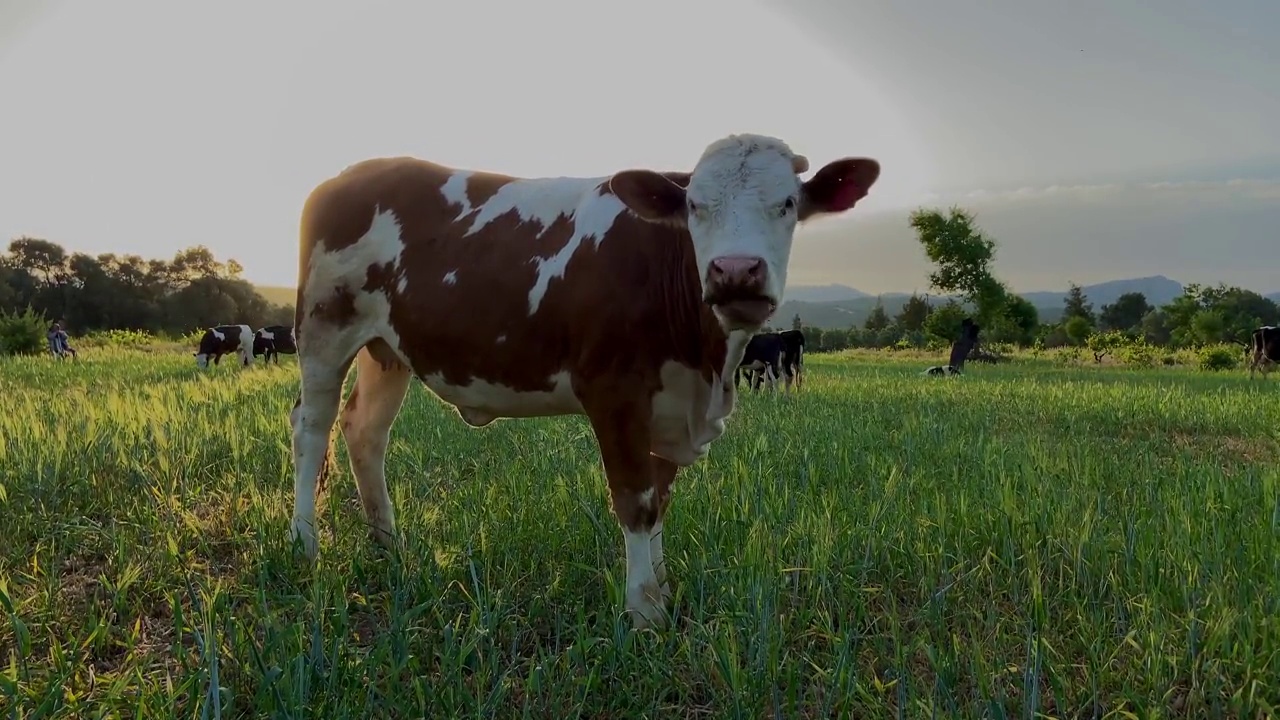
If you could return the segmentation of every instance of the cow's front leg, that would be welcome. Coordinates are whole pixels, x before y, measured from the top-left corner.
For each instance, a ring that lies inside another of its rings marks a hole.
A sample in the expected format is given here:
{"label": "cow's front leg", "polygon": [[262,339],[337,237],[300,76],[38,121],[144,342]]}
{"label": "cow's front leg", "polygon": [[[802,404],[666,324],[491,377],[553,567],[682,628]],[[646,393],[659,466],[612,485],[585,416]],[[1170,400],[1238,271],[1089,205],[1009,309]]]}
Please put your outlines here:
{"label": "cow's front leg", "polygon": [[[656,484],[655,459],[650,454],[650,411],[647,402],[620,403],[615,398],[609,398],[608,407],[592,407],[587,410],[599,445],[610,492],[612,509],[622,529],[626,556],[626,592],[625,609],[631,614],[635,627],[642,629],[660,624],[665,617],[664,597],[655,567],[661,553],[660,520],[668,489]],[[655,533],[659,538],[654,545]]]}
{"label": "cow's front leg", "polygon": [[656,580],[659,585],[663,603],[670,600],[671,595],[663,549],[663,536],[665,513],[670,501],[671,487],[678,469],[676,464],[656,456],[651,456],[652,471],[657,505],[657,519],[651,531],[650,552]]}

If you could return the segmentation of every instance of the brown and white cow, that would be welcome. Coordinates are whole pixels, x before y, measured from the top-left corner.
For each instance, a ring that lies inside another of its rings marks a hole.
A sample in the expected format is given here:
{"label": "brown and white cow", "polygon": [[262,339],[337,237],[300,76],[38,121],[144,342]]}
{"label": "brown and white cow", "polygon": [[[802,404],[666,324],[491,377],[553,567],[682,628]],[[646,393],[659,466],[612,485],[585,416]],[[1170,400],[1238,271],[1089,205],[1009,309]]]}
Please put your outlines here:
{"label": "brown and white cow", "polygon": [[1254,378],[1255,372],[1261,372],[1264,379],[1274,365],[1280,364],[1280,328],[1272,326],[1261,326],[1254,330],[1251,336],[1251,343],[1249,349],[1249,358],[1250,380]]}
{"label": "brown and white cow", "polygon": [[215,365],[219,364],[221,356],[235,353],[239,355],[242,366],[247,366],[252,362],[253,333],[248,325],[220,325],[206,330],[201,339],[195,356],[197,367],[206,369],[211,358]]}
{"label": "brown and white cow", "polygon": [[607,177],[526,179],[450,168],[410,157],[363,160],[317,186],[305,202],[300,225],[300,269],[295,322],[301,377],[300,396],[291,414],[295,471],[293,533],[310,559],[318,553],[315,519],[317,485],[332,462],[331,430],[339,414],[344,377],[354,361],[358,379],[341,412],[341,427],[366,516],[376,540],[390,547],[397,528],[383,470],[389,433],[414,376],[476,428],[506,418],[580,414],[588,418],[600,449],[614,513],[622,528],[626,555],[626,606],[639,628],[661,621],[668,592],[662,546],[663,519],[676,471],[705,456],[735,405],[732,377],[750,337],[771,317],[783,292],[794,231],[799,221],[848,210],[866,195],[881,171],[877,161],[861,158],[836,159],[802,182],[809,162],[777,138],[737,134],[710,144],[691,173],[626,170]]}

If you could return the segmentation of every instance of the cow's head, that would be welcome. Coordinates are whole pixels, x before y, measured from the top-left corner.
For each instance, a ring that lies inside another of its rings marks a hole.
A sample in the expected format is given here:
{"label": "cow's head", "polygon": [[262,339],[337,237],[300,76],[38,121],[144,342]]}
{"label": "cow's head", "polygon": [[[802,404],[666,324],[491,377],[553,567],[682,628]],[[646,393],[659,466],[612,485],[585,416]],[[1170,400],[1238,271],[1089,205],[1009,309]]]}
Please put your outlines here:
{"label": "cow's head", "polygon": [[197,367],[201,369],[207,368],[209,361],[209,354],[198,352],[194,354]]}
{"label": "cow's head", "polygon": [[627,170],[613,175],[609,188],[629,208],[644,220],[687,227],[692,239],[705,301],[712,306],[725,330],[753,330],[762,326],[776,309],[785,287],[791,245],[797,224],[818,215],[846,212],[865,196],[880,174],[879,162],[866,158],[846,158],[830,162],[805,182],[797,176],[809,169],[808,160],[792,152],[781,140],[757,135],[734,135],[709,145],[694,168],[687,189],[654,170]]}

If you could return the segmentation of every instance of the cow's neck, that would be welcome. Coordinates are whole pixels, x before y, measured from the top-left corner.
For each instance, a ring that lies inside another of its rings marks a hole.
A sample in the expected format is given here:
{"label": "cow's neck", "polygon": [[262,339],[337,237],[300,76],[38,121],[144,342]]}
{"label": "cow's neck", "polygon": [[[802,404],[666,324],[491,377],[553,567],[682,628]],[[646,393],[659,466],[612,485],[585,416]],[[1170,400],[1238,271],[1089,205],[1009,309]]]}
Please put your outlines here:
{"label": "cow's neck", "polygon": [[722,379],[729,376],[744,352],[750,333],[734,333],[732,338],[722,327],[711,308],[702,300],[702,289],[691,239],[685,231],[661,245],[667,249],[667,262],[661,265],[669,270],[658,273],[662,296],[658,305],[667,309],[667,342],[676,350],[680,360],[691,367],[697,368],[709,382],[717,374]]}

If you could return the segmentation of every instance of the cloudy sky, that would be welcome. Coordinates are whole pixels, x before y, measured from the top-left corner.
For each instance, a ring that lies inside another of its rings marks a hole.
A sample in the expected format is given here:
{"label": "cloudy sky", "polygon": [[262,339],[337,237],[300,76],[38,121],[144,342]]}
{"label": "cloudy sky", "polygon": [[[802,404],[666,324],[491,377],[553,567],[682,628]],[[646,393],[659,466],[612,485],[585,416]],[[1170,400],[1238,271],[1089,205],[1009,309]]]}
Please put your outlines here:
{"label": "cloudy sky", "polygon": [[582,0],[336,3],[331,0],[226,0],[201,5],[160,0],[3,0],[0,4],[0,88],[5,118],[0,140],[0,238],[33,234],[77,250],[166,256],[195,243],[241,261],[252,281],[292,285],[296,276],[296,215],[314,184],[365,156],[412,154],[455,165],[527,175],[605,174],[631,165],[687,170],[707,143],[730,131],[780,135],[817,165],[846,154],[874,155],[885,168],[874,194],[847,219],[815,223],[795,245],[793,283],[842,282],[869,292],[924,289],[927,265],[905,222],[911,207],[964,204],[1000,243],[998,270],[1017,290],[1048,289],[1135,275],[1165,274],[1185,282],[1233,282],[1267,292],[1280,289],[1280,131],[1280,4],[1270,0],[1075,1],[1070,3],[840,0],[648,0],[644,4]]}

